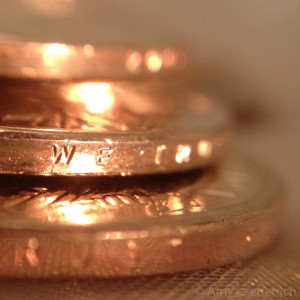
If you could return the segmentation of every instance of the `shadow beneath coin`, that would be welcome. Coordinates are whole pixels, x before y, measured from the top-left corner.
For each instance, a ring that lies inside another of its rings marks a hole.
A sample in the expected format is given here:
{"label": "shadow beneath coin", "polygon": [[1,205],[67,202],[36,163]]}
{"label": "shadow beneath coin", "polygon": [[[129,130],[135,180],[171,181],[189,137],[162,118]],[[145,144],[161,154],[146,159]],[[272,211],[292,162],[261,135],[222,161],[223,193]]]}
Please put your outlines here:
{"label": "shadow beneath coin", "polygon": [[[174,192],[198,181],[203,177],[203,170],[193,170],[191,171],[178,173],[149,175],[129,176],[104,176],[94,177],[82,176],[72,177],[58,176],[48,177],[44,176],[4,175],[0,175],[0,197],[11,197],[19,193],[24,193],[27,191],[41,191],[54,192],[62,189],[69,193],[77,194],[79,195],[91,193],[97,193],[102,194],[116,192],[123,190],[142,191],[152,194],[161,193]],[[214,172],[214,168],[209,168],[210,171],[206,170],[206,172]]]}

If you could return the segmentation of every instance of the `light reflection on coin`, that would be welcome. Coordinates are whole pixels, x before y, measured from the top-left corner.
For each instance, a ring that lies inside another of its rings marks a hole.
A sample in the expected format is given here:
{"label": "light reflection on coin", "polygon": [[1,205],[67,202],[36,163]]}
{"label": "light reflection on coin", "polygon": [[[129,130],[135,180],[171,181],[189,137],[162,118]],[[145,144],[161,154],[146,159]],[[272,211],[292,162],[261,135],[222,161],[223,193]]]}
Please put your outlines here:
{"label": "light reflection on coin", "polygon": [[105,276],[123,276],[183,271],[213,267],[253,255],[269,244],[277,234],[280,209],[281,189],[276,179],[268,172],[252,161],[237,159],[229,159],[222,163],[218,169],[212,169],[202,173],[198,171],[180,174],[151,176],[104,178],[62,178],[58,180],[47,177],[29,177],[1,176],[0,187],[0,201],[1,249],[7,249],[0,256],[0,275],[10,277],[34,277]]}
{"label": "light reflection on coin", "polygon": [[177,118],[185,107],[184,92],[176,84],[155,80],[139,82],[131,82],[127,81],[113,82],[100,81],[66,82],[62,83],[46,81],[0,79],[0,126],[6,126],[30,128],[58,129],[72,131],[121,132],[132,131],[148,131],[154,129],[164,129],[172,118]]}
{"label": "light reflection on coin", "polygon": [[71,80],[114,80],[168,77],[175,78],[183,77],[182,71],[186,70],[187,57],[184,50],[168,47],[145,48],[107,47],[98,47],[89,44],[79,45],[73,45],[62,43],[38,43],[31,40],[27,42],[23,41],[18,38],[0,35],[0,76],[12,78],[32,79]]}
{"label": "light reflection on coin", "polygon": [[[98,1],[86,2],[66,0],[55,1],[51,0],[44,1],[26,0],[18,1],[12,0],[8,2],[0,3],[0,9],[3,16],[0,20],[0,76],[16,78],[54,79],[60,80],[67,79],[85,80],[100,79],[119,80],[127,78],[154,77],[178,75],[182,77],[182,71],[186,69],[187,57],[185,52],[182,48],[174,47],[142,47],[136,44],[136,37],[126,25],[120,28],[125,33],[114,32],[115,28],[108,29],[110,21],[116,20],[110,15],[118,11],[115,5]],[[147,37],[142,44],[149,43],[149,37]],[[127,47],[128,43],[132,47]]]}
{"label": "light reflection on coin", "polygon": [[[169,94],[154,84],[156,91],[149,95],[147,85],[130,86],[128,83],[110,84],[102,82],[66,85],[59,86],[59,91],[63,90],[63,96],[57,98],[38,95],[44,91],[44,87],[37,89],[37,95],[25,91],[33,89],[30,82],[29,87],[23,81],[19,85],[24,94],[24,98],[18,98],[19,91],[9,87],[4,87],[2,99],[9,99],[9,102],[1,101],[0,125],[0,173],[48,175],[118,175],[145,174],[171,172],[207,166],[215,162],[222,156],[230,134],[228,113],[218,104],[202,95],[195,93],[177,91]],[[52,91],[52,84],[48,90]],[[54,91],[56,97],[58,92]]]}

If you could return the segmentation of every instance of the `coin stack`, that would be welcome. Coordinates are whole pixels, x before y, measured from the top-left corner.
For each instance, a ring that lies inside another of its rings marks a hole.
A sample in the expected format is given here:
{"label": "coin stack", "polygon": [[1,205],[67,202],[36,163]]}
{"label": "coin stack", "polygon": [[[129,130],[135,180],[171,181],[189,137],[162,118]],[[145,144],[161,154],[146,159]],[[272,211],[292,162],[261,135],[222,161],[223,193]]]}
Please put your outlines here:
{"label": "coin stack", "polygon": [[221,104],[198,92],[190,90],[185,79],[188,68],[188,56],[184,50],[170,47],[150,48],[99,48],[88,44],[79,46],[56,43],[37,43],[3,39],[0,43],[0,217],[1,250],[0,261],[0,276],[30,278],[135,276],[210,268],[252,256],[270,244],[278,232],[277,215],[280,208],[280,188],[276,179],[266,170],[251,160],[230,150],[224,155],[231,133],[230,119],[227,111]]}

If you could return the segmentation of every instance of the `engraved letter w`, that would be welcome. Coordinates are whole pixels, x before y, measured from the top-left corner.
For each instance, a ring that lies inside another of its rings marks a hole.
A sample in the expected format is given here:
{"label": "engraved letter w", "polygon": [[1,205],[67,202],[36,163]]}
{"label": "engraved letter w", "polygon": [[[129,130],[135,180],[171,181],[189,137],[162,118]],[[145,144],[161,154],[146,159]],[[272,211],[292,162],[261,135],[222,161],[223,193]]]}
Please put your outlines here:
{"label": "engraved letter w", "polygon": [[74,146],[67,146],[65,145],[59,148],[59,146],[55,144],[52,147],[53,154],[53,158],[54,164],[58,164],[61,161],[66,164],[68,165],[72,159],[75,152],[76,147]]}

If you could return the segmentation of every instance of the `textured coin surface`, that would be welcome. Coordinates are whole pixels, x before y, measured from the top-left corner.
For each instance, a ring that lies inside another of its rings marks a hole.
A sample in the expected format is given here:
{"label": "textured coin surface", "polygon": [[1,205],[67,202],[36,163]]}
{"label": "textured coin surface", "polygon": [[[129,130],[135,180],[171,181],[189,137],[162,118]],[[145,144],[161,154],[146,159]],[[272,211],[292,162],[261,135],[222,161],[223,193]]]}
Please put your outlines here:
{"label": "textured coin surface", "polygon": [[185,92],[163,86],[158,82],[134,84],[126,82],[113,83],[101,82],[93,82],[62,84],[1,80],[2,87],[0,95],[0,173],[47,175],[118,175],[145,174],[171,172],[207,166],[217,161],[223,153],[230,134],[228,113],[219,104],[197,93]]}
{"label": "textured coin surface", "polygon": [[87,131],[115,133],[119,132],[149,131],[153,129],[165,129],[172,119],[180,116],[181,111],[185,109],[184,87],[172,82],[164,82],[159,80],[135,81],[120,81],[116,82],[98,81],[61,82],[28,80],[17,80],[2,78],[0,82],[0,126],[7,126],[29,128],[49,129],[73,131]]}
{"label": "textured coin surface", "polygon": [[251,160],[236,158],[224,160],[217,169],[176,174],[149,176],[74,178],[65,177],[61,178],[1,175],[0,180],[0,246],[5,250],[0,257],[0,275],[8,277],[50,277],[123,276],[185,271],[213,267],[251,256],[270,244],[278,232],[278,222],[282,213],[282,192],[277,179],[266,170]]}

